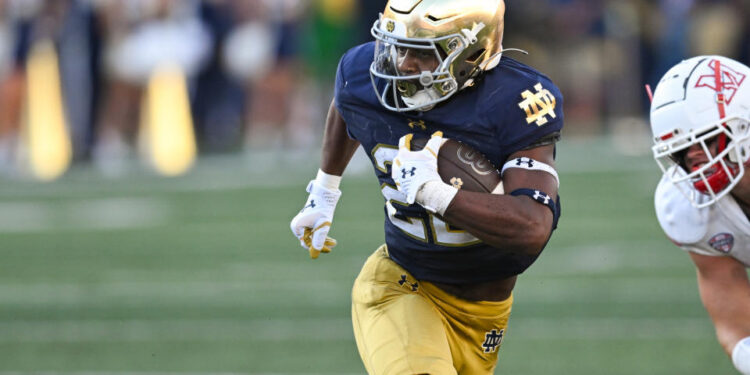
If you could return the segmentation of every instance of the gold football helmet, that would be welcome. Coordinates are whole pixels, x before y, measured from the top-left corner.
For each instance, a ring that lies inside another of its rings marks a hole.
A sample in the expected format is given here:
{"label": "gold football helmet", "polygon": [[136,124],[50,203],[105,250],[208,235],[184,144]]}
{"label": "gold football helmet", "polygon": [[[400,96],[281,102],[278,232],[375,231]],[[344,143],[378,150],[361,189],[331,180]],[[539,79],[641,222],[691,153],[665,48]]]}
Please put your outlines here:
{"label": "gold football helmet", "polygon": [[[425,111],[433,108],[436,104],[446,100],[460,90],[470,86],[481,73],[497,66],[501,58],[505,5],[503,0],[389,0],[384,11],[370,30],[376,41],[374,60],[370,67],[371,79],[377,95],[383,106],[393,111]],[[420,64],[413,64],[407,69],[405,60],[410,55],[428,62]]]}

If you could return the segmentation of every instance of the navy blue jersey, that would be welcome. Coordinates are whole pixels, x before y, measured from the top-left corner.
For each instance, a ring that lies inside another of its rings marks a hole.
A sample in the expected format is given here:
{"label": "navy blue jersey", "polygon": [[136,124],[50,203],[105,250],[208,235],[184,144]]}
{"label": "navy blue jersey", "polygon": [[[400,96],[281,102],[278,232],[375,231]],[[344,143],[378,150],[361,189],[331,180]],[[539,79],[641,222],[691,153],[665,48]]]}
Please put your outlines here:
{"label": "navy blue jersey", "polygon": [[[337,73],[335,93],[336,106],[347,125],[348,135],[361,143],[371,159],[386,202],[385,237],[391,258],[421,280],[458,284],[491,281],[521,273],[531,263],[525,256],[496,249],[483,243],[469,233],[452,227],[416,204],[408,205],[403,193],[399,192],[390,176],[390,165],[398,150],[398,139],[406,134],[413,133],[415,138],[428,137],[435,131],[442,131],[445,137],[466,143],[482,153],[497,166],[502,166],[510,155],[527,147],[544,137],[560,131],[563,124],[562,97],[557,87],[546,77],[532,68],[504,56],[497,67],[487,73],[472,87],[463,90],[429,111],[395,112],[382,107],[373,88],[369,72],[374,52],[374,43],[366,43],[347,52],[340,61]],[[386,82],[375,82],[381,86]]]}

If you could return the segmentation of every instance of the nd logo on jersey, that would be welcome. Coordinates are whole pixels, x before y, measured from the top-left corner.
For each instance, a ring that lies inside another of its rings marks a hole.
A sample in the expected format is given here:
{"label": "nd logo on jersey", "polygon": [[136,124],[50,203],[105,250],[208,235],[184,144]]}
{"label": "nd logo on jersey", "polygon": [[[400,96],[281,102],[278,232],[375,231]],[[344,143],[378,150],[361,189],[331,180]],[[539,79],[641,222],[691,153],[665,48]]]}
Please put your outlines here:
{"label": "nd logo on jersey", "polygon": [[548,90],[543,88],[541,83],[537,83],[534,87],[536,94],[529,90],[524,91],[521,95],[524,100],[518,104],[520,108],[524,110],[527,116],[526,120],[528,124],[535,122],[537,126],[545,125],[548,121],[547,117],[556,118],[556,115],[554,111],[556,104],[556,99]]}

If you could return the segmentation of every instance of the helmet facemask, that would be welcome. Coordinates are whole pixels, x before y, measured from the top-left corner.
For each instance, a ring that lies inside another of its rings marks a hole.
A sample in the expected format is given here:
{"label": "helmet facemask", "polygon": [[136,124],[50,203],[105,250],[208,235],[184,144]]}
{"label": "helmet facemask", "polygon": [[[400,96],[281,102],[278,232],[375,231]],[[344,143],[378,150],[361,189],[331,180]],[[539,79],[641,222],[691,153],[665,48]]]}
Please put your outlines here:
{"label": "helmet facemask", "polygon": [[[371,79],[381,104],[389,110],[398,111],[426,111],[432,109],[435,105],[448,99],[460,89],[458,81],[451,70],[456,61],[468,47],[477,41],[476,35],[484,28],[484,24],[477,24],[473,30],[464,29],[459,33],[433,38],[409,38],[398,35],[396,23],[392,20],[384,20],[382,14],[380,18],[373,26],[371,32],[376,40],[374,60],[370,67]],[[406,74],[399,69],[399,62],[405,53],[412,53],[423,58],[434,59],[436,66],[431,72],[426,70],[416,74]],[[385,89],[378,88],[376,78],[386,80]]]}
{"label": "helmet facemask", "polygon": [[[709,206],[728,193],[737,184],[744,174],[745,168],[744,164],[750,155],[750,133],[747,119],[735,117],[728,119],[722,119],[720,123],[711,124],[698,131],[687,134],[680,134],[676,132],[663,135],[658,139],[653,147],[654,156],[661,169],[670,179],[673,184],[698,208]],[[691,171],[689,166],[685,164],[685,156],[692,145],[698,145],[707,158],[707,162]],[[712,152],[712,142],[717,142],[716,151]]]}

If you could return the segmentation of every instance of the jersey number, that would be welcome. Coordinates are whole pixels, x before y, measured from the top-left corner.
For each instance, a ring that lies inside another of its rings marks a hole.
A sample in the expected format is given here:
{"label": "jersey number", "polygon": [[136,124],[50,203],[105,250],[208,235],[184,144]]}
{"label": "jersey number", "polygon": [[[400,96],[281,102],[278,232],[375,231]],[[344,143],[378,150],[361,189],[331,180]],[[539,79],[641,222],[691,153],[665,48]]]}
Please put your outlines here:
{"label": "jersey number", "polygon": [[[381,191],[386,201],[388,217],[392,224],[409,236],[423,242],[432,243],[443,246],[456,247],[467,246],[482,242],[472,235],[465,231],[453,228],[448,223],[429,213],[427,218],[411,217],[406,216],[399,208],[408,206],[405,195],[392,185],[383,182],[381,186]],[[378,170],[389,175],[392,162],[398,152],[397,146],[378,144],[371,152]],[[428,238],[430,231],[432,236]]]}

